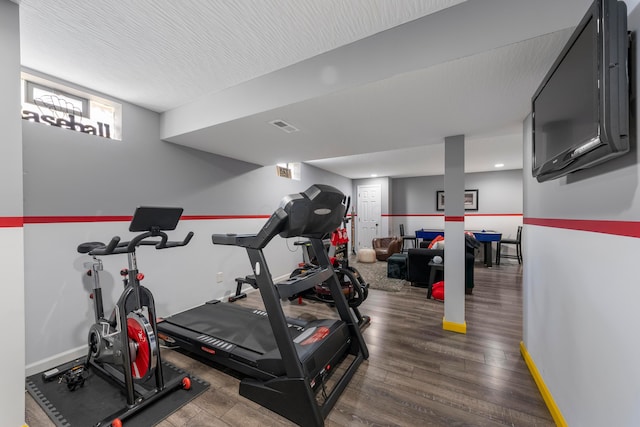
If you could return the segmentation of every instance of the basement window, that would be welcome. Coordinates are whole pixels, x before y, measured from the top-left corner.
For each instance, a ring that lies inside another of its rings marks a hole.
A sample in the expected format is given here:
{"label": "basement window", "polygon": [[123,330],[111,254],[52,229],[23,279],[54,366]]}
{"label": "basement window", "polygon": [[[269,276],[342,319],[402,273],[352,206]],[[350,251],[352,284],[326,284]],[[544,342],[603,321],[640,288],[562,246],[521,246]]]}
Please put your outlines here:
{"label": "basement window", "polygon": [[121,104],[38,77],[22,73],[22,119],[38,123],[93,135],[114,140],[121,140],[121,116],[122,108]]}
{"label": "basement window", "polygon": [[278,176],[299,181],[301,178],[301,163],[298,162],[294,163],[278,163],[276,166],[276,171]]}
{"label": "basement window", "polygon": [[89,99],[85,98],[79,97],[29,81],[25,81],[25,98],[26,102],[37,106],[56,111],[69,115],[73,114],[77,117],[90,117]]}

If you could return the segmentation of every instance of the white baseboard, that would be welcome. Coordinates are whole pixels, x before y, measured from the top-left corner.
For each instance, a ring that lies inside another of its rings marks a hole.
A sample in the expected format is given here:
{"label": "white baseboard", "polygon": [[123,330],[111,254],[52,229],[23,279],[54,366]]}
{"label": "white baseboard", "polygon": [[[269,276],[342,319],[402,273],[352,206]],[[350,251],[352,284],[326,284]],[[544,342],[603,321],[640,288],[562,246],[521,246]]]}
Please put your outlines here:
{"label": "white baseboard", "polygon": [[36,374],[79,358],[85,357],[87,353],[87,346],[81,346],[67,351],[33,363],[26,366],[25,369],[25,376]]}

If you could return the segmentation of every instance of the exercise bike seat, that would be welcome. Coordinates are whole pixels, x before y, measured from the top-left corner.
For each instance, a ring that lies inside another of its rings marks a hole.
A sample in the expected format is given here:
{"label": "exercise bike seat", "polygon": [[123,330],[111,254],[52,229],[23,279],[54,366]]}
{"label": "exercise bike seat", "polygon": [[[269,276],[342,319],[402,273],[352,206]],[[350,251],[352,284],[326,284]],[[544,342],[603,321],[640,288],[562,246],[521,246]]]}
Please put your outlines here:
{"label": "exercise bike seat", "polygon": [[95,241],[96,242],[89,242],[81,243],[77,248],[77,252],[83,254],[88,253],[93,250],[99,248],[105,247],[106,246],[103,242],[99,242]]}

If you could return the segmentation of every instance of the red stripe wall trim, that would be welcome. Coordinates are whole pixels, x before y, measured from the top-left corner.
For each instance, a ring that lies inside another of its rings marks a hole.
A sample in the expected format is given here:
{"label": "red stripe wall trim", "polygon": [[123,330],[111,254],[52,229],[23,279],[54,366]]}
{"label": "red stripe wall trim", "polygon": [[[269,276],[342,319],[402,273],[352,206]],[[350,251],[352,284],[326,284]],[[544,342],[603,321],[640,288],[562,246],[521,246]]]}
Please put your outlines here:
{"label": "red stripe wall trim", "polygon": [[[569,219],[537,218],[523,218],[523,224],[575,230],[640,238],[640,221],[635,221],[583,220]],[[130,221],[132,216],[29,216],[25,217],[0,217],[0,228],[7,227],[21,227],[25,224],[90,222],[101,222]],[[217,220],[240,219],[268,219],[270,215],[191,215],[182,217],[183,220]],[[467,214],[465,216],[518,216],[521,214]],[[387,216],[441,216],[441,214],[392,214]],[[448,216],[444,220],[455,222],[464,221],[464,216]]]}
{"label": "red stripe wall trim", "polygon": [[73,223],[77,222],[81,223],[90,222],[114,222],[123,221],[130,222],[133,216],[28,216],[24,218],[24,223],[27,224],[59,223]]}
{"label": "red stripe wall trim", "polygon": [[443,216],[443,214],[438,213],[436,214],[383,214],[380,216],[387,217],[432,217]]}
{"label": "red stripe wall trim", "polygon": [[[133,216],[27,216],[25,217],[0,217],[0,227],[12,227],[21,226],[25,224],[67,223],[104,222],[130,222]],[[240,219],[268,219],[270,215],[183,215],[181,220],[217,220]],[[445,214],[382,214],[383,217],[441,217]],[[465,216],[520,216],[523,214],[465,214]],[[347,216],[357,216],[356,214]]]}
{"label": "red stripe wall trim", "polygon": [[211,220],[232,219],[269,219],[271,215],[198,215],[194,215],[192,216],[182,216],[181,219],[184,220]]}
{"label": "red stripe wall trim", "polygon": [[640,222],[636,221],[623,221],[591,220],[561,219],[541,218],[523,218],[523,224],[532,225],[575,230],[592,232],[615,235],[640,238]]}
{"label": "red stripe wall trim", "polygon": [[[521,216],[524,214],[518,213],[499,213],[487,214],[469,213],[465,213],[465,216],[490,217],[502,217]],[[444,213],[438,213],[434,214],[382,214],[383,217],[433,217],[444,216]]]}
{"label": "red stripe wall trim", "polygon": [[520,217],[524,215],[521,213],[513,213],[493,214],[487,214],[469,213],[465,213],[465,216],[487,217],[491,217],[495,216],[502,217]]}
{"label": "red stripe wall trim", "polygon": [[[571,219],[536,218],[523,218],[523,224],[592,232],[640,238],[640,221],[579,220]],[[29,216],[25,217],[0,217],[0,227],[21,227],[25,224],[103,222],[131,221],[132,216]],[[182,217],[183,220],[217,220],[240,219],[268,219],[270,215],[191,215]],[[518,216],[521,214],[465,214],[465,216]],[[464,221],[464,216],[451,216],[443,218],[447,221],[457,222]],[[412,214],[406,215],[394,214],[386,216],[443,216],[440,214]]]}
{"label": "red stripe wall trim", "polygon": [[[131,222],[132,216],[29,216],[24,218],[24,224],[71,223],[96,222]],[[180,220],[215,220],[238,219],[268,219],[271,215],[183,215]],[[2,219],[0,219],[1,224]]]}
{"label": "red stripe wall trim", "polygon": [[14,227],[22,227],[23,225],[23,217],[0,217],[0,228],[7,227],[5,228]]}

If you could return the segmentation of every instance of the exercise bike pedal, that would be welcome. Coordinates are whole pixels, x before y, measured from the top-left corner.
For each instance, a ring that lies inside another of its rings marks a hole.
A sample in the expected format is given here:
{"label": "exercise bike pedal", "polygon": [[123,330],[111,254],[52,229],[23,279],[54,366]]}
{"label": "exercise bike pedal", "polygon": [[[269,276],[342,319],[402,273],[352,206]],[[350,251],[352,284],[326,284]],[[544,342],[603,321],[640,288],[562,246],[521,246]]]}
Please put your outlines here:
{"label": "exercise bike pedal", "polygon": [[79,387],[83,387],[86,379],[84,375],[85,369],[84,365],[78,365],[68,370],[61,376],[59,378],[58,382],[66,384],[68,389],[73,392]]}

